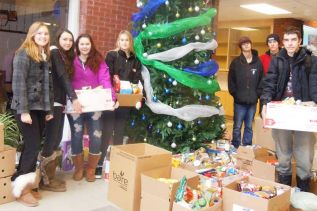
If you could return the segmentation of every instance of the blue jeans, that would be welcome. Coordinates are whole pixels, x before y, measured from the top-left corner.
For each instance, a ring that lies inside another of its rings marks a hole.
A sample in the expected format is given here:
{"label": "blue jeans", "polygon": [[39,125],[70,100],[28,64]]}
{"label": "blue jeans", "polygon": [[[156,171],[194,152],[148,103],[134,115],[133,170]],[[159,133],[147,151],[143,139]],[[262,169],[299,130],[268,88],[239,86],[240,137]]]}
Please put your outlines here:
{"label": "blue jeans", "polygon": [[88,130],[89,140],[89,153],[94,154],[98,154],[100,153],[100,149],[102,133],[102,125],[101,118],[102,112],[89,112],[85,113],[77,114],[72,114],[68,115],[71,131],[71,143],[72,155],[77,155],[83,152],[83,140],[82,142],[83,135],[83,131],[84,125],[86,125]]}
{"label": "blue jeans", "polygon": [[234,122],[233,127],[232,144],[237,148],[240,146],[241,142],[241,131],[242,123],[244,123],[244,131],[243,135],[242,144],[243,146],[248,145],[252,145],[252,139],[253,135],[252,124],[256,110],[256,104],[248,105],[246,105],[234,103]]}
{"label": "blue jeans", "polygon": [[298,131],[287,130],[277,129],[272,129],[272,136],[275,142],[277,155],[279,164],[277,167],[278,174],[287,176],[292,174],[291,163],[291,158],[294,156],[296,163],[296,173],[299,178],[303,180],[307,179],[311,177],[311,170],[314,156],[314,152],[315,138],[314,133],[310,132]]}

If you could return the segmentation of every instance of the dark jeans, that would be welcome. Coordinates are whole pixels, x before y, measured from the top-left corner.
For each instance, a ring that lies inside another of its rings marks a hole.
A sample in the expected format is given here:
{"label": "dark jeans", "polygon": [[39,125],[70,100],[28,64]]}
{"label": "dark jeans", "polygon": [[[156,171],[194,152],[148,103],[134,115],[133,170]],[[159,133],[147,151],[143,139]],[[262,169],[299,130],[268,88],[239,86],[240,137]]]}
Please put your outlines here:
{"label": "dark jeans", "polygon": [[104,111],[102,121],[103,121],[103,125],[101,149],[101,156],[99,160],[98,164],[100,167],[103,163],[104,159],[105,158],[107,149],[112,138],[112,144],[115,145],[119,145],[123,143],[123,137],[125,134],[125,130],[126,124],[130,115],[129,116],[131,108],[127,107],[120,107],[114,111]]}
{"label": "dark jeans", "polygon": [[242,144],[243,146],[248,145],[252,145],[252,139],[253,135],[252,124],[256,110],[256,104],[248,105],[234,103],[234,120],[233,129],[232,144],[237,148],[240,146],[241,142],[241,131],[242,123],[244,123],[244,131],[242,140]]}
{"label": "dark jeans", "polygon": [[32,172],[35,172],[37,159],[38,154],[40,150],[41,140],[43,136],[43,130],[45,123],[45,115],[48,114],[44,111],[36,111],[34,110],[29,112],[32,119],[32,124],[28,124],[21,122],[21,114],[16,114],[15,117],[20,131],[23,137],[24,146],[23,147],[17,170],[12,177],[11,180],[14,181],[18,176]]}
{"label": "dark jeans", "polygon": [[62,138],[63,132],[65,114],[63,112],[63,107],[61,106],[55,106],[53,116],[54,114],[54,118],[47,122],[45,130],[45,141],[42,150],[42,156],[44,157],[48,157],[52,155],[55,150],[57,150],[60,144]]}
{"label": "dark jeans", "polygon": [[101,118],[102,112],[98,111],[96,112],[90,112],[78,114],[69,114],[68,117],[70,125],[71,131],[71,145],[72,153],[73,155],[77,155],[83,152],[83,140],[82,142],[83,134],[83,130],[85,123],[86,125],[88,130],[89,140],[89,153],[94,154],[98,154],[100,153],[100,149],[102,136],[102,125]]}

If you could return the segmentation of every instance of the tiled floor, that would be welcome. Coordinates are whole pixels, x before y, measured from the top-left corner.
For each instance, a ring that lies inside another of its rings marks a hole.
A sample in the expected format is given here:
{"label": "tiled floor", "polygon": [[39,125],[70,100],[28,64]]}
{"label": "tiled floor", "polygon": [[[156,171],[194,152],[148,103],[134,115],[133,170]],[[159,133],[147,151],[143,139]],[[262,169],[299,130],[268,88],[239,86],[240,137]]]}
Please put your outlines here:
{"label": "tiled floor", "polygon": [[0,206],[0,211],[123,211],[120,209],[115,207],[114,205],[107,201],[107,188],[108,184],[105,180],[101,179],[95,180],[97,182],[89,183],[84,180],[79,182],[73,181],[71,177],[72,175],[71,173],[67,173],[63,175],[59,175],[61,177],[63,176],[67,183],[67,192],[57,193],[45,191],[39,191],[43,196],[38,207],[27,207],[17,202],[13,202],[1,205]]}

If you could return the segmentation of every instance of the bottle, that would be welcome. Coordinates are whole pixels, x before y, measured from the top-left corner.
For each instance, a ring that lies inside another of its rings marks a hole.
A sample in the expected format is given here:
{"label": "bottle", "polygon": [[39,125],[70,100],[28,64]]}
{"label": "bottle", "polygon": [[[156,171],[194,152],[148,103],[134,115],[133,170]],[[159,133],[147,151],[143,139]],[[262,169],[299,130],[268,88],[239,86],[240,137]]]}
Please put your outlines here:
{"label": "bottle", "polygon": [[120,79],[118,75],[114,75],[113,78],[113,83],[116,94],[117,93],[121,92],[120,91]]}
{"label": "bottle", "polygon": [[111,145],[109,145],[107,149],[105,158],[104,163],[104,179],[107,181],[109,181],[110,165],[110,157],[111,149]]}

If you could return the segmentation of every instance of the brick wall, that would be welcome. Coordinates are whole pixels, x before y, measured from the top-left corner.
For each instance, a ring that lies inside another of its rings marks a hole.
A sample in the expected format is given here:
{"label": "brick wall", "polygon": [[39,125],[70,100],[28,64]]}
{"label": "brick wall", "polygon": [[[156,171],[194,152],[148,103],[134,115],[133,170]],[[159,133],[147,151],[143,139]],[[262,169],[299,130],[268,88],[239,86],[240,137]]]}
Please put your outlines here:
{"label": "brick wall", "polygon": [[289,18],[283,18],[279,19],[274,19],[273,24],[273,32],[279,35],[282,41],[283,35],[283,33],[286,28],[290,26],[294,26],[298,28],[302,31],[303,23],[303,21],[297,19]]}
{"label": "brick wall", "polygon": [[96,45],[99,51],[104,55],[108,51],[115,48],[115,44],[118,33],[122,30],[127,29],[129,30],[131,17],[132,13],[139,11],[136,5],[136,0],[80,0],[80,25],[79,29],[80,33],[86,33],[91,34],[93,38]]}

